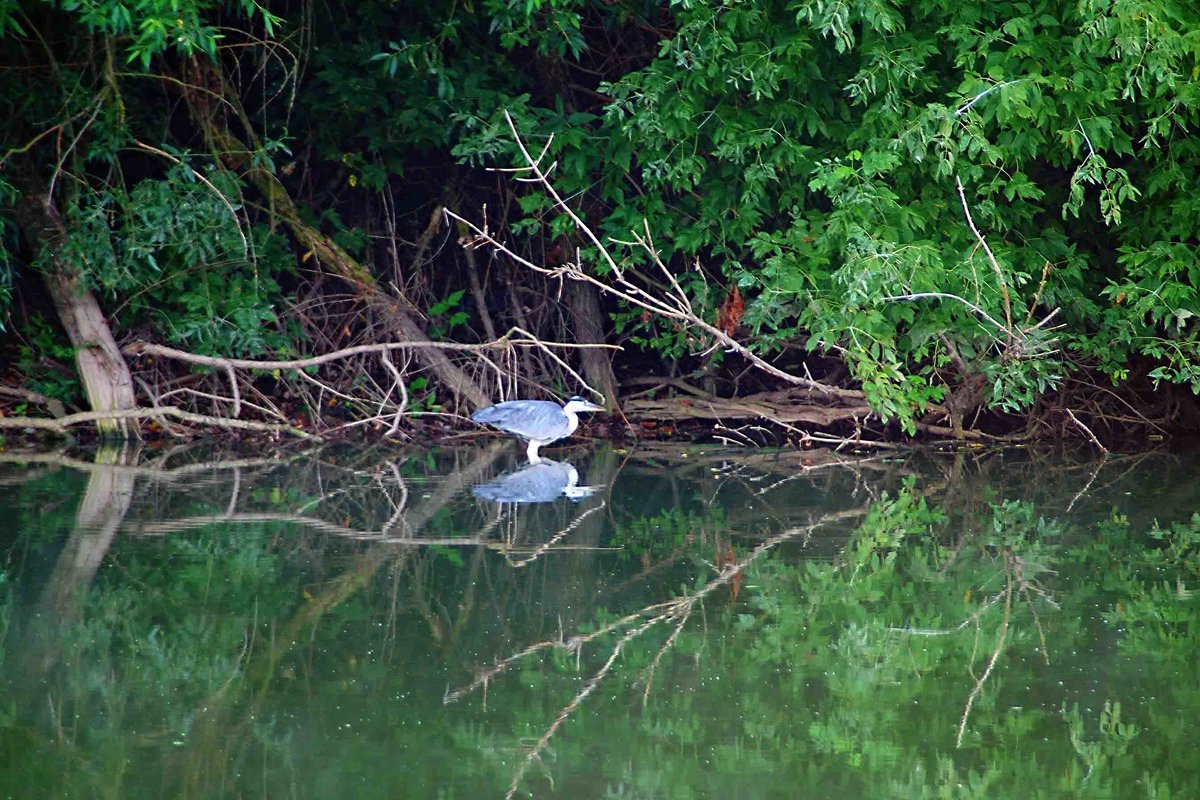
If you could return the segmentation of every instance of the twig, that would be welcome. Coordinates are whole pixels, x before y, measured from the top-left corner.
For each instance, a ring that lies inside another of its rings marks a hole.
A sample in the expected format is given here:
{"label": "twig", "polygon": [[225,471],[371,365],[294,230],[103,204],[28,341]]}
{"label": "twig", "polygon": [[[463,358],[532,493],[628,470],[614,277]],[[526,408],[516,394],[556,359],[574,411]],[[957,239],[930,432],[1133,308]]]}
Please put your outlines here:
{"label": "twig", "polygon": [[990,247],[976,226],[971,215],[961,180],[956,175],[956,184],[964,212],[970,228],[979,243],[982,247],[996,275],[1003,298],[1006,323],[1005,329],[1012,337],[1012,320],[1011,307],[1008,289],[1001,269]]}
{"label": "twig", "polygon": [[491,667],[478,673],[471,683],[453,692],[447,691],[443,698],[443,704],[447,705],[457,701],[476,689],[486,685],[492,678],[505,671],[516,662],[539,651],[555,647],[577,650],[583,645],[603,635],[622,628],[647,615],[676,604],[679,600],[675,599],[647,606],[622,618],[606,624],[590,634],[574,636],[570,641],[554,640],[546,640],[532,645],[497,662]]}
{"label": "twig", "polygon": [[231,393],[233,397],[233,403],[232,414],[235,418],[240,416],[242,402],[236,372],[232,367],[227,367],[226,372],[230,382],[231,389]]}
{"label": "twig", "polygon": [[[219,403],[234,403],[234,397],[227,397],[186,386],[179,387],[166,392],[156,397],[149,392],[145,382],[138,379],[143,389],[151,397],[154,408],[158,406],[171,397],[185,395],[209,400]],[[271,408],[248,401],[240,403],[269,417],[273,416],[286,422],[287,418],[276,410]]]}
{"label": "twig", "polygon": [[1070,408],[1064,409],[1070,418],[1085,434],[1089,439],[1102,453],[1106,454],[1109,452],[1097,438],[1091,430],[1081,421],[1077,418]]}
{"label": "twig", "polygon": [[643,709],[647,705],[656,672],[662,658],[671,648],[690,618],[693,606],[689,606],[685,613],[681,614],[674,629],[660,648],[647,671],[642,701]]}
{"label": "twig", "polygon": [[919,292],[899,295],[891,295],[880,298],[881,301],[908,301],[931,298],[955,300],[967,306],[976,314],[1010,337],[1014,334],[1011,329],[998,321],[979,306],[956,294],[944,292]]}
{"label": "twig", "polygon": [[1087,492],[1091,487],[1093,483],[1098,476],[1099,472],[1106,462],[1101,459],[1096,465],[1086,483],[1074,496],[1068,505],[1066,509],[1068,513],[1072,511],[1074,506]]}
{"label": "twig", "polygon": [[1045,665],[1049,668],[1050,664],[1049,654],[1044,629],[1040,621],[1040,618],[1034,605],[1032,598],[1027,590],[1022,589],[1021,593],[1034,620],[1038,632],[1040,645]]}
{"label": "twig", "polygon": [[1077,117],[1077,122],[1078,128],[1082,135],[1088,147],[1089,153],[1088,159],[1092,158],[1096,156],[1096,152],[1089,137],[1088,136],[1084,128],[1081,120]]}
{"label": "twig", "polygon": [[[394,382],[392,388],[400,390],[401,402],[396,408],[392,425],[384,435],[388,437],[395,433],[398,428],[409,401],[407,390],[403,376],[391,360],[389,352],[381,352],[380,360],[384,367],[392,374]],[[382,412],[384,403],[391,394],[390,389],[380,403],[379,412]]]}
{"label": "twig", "polygon": [[296,371],[361,354],[386,352],[394,350],[434,348],[453,351],[476,352],[497,349],[513,345],[578,349],[586,348],[623,349],[618,346],[605,344],[585,344],[513,339],[507,335],[497,341],[479,344],[443,342],[390,342],[355,346],[306,358],[283,360],[262,360],[227,358],[201,355],[165,346],[142,342],[135,342],[123,348],[122,353],[133,356],[147,354],[180,360],[201,365],[223,368],[230,367],[268,371],[275,370],[291,370]]}
{"label": "twig", "polygon": [[954,113],[954,117],[958,117],[965,113],[977,103],[995,91],[1020,82],[1025,79],[1017,79],[995,84],[976,95],[973,99],[956,109]]}
{"label": "twig", "polygon": [[92,125],[103,106],[107,91],[102,91],[96,101],[92,112],[81,128],[61,155],[50,178],[44,201],[47,205],[53,202],[55,184],[66,160],[87,130]]}
{"label": "twig", "polygon": [[[99,464],[55,453],[0,453],[0,463],[25,464],[46,464],[92,474],[131,474],[137,477],[165,483],[186,480],[193,483],[198,475],[208,475],[223,470],[288,468],[293,463],[312,456],[319,451],[310,449],[285,456],[235,459],[184,464],[177,467],[153,466],[136,466],[116,464]],[[156,463],[167,463],[164,458]]]}
{"label": "twig", "polygon": [[612,668],[626,644],[636,638],[663,619],[667,618],[670,614],[664,614],[647,621],[642,625],[629,631],[618,640],[606,661],[567,706],[560,710],[555,719],[538,740],[514,775],[508,791],[505,796],[505,800],[510,800],[515,796],[521,781],[529,767],[540,755],[556,732],[567,719],[599,685]]}
{"label": "twig", "polygon": [[[563,708],[527,755],[514,777],[506,798],[513,797],[530,765],[536,761],[555,733],[609,673],[626,644],[661,622],[676,621],[676,628],[668,638],[666,647],[676,639],[686,620],[698,603],[714,591],[730,582],[761,556],[786,541],[802,536],[807,540],[815,530],[824,525],[864,514],[866,509],[853,509],[830,514],[809,525],[791,528],[765,540],[743,559],[728,565],[700,589],[684,597],[647,606],[620,619],[609,623],[590,633],[575,636],[566,641],[546,641],[534,644],[496,664],[476,677],[469,686],[444,695],[444,703],[454,702],[477,688],[486,688],[490,679],[525,657],[552,647],[561,647],[578,655],[585,644],[603,635],[639,622],[637,626],[625,631],[614,645],[605,662],[567,706]],[[661,649],[653,664],[658,663],[665,649]]]}
{"label": "twig", "polygon": [[548,551],[553,550],[558,543],[570,533],[577,528],[590,516],[606,507],[606,503],[601,500],[600,504],[586,510],[573,519],[569,524],[536,548],[527,557],[517,560],[509,559],[506,554],[506,560],[509,566],[515,569],[523,568],[539,558]]}
{"label": "twig", "polygon": [[219,514],[127,524],[127,531],[134,535],[157,536],[202,528],[215,524],[239,524],[260,525],[265,522],[276,522],[308,528],[313,530],[354,540],[371,541],[399,546],[474,547],[495,545],[478,535],[458,537],[435,537],[391,536],[386,529],[375,530],[357,529],[341,525],[316,517],[293,513],[251,512],[237,512],[233,514]]}

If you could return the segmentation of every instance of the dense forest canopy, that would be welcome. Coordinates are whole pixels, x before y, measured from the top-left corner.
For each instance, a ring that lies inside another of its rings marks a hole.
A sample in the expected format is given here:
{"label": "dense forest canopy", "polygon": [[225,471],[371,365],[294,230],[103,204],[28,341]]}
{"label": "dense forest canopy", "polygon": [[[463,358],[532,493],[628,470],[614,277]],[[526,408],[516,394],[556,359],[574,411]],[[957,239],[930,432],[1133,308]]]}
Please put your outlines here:
{"label": "dense forest canopy", "polygon": [[[757,413],[785,425],[861,424],[866,414],[905,430],[963,434],[1010,414],[1031,435],[1195,426],[1200,380],[1200,261],[1197,256],[1200,95],[1200,8],[1168,0],[670,2],[558,0],[338,4],[187,0],[0,0],[0,294],[6,367],[1,398],[10,414],[51,409],[126,412],[113,431],[149,407],[310,428],[425,409],[469,410],[503,396],[569,395],[588,388],[625,411],[679,415],[668,394],[726,401],[758,397]],[[293,369],[284,362],[394,341],[407,347],[367,349]],[[623,350],[530,345],[531,341],[623,346]],[[546,175],[498,170],[529,168],[523,145]],[[630,397],[653,384],[659,395]]]}

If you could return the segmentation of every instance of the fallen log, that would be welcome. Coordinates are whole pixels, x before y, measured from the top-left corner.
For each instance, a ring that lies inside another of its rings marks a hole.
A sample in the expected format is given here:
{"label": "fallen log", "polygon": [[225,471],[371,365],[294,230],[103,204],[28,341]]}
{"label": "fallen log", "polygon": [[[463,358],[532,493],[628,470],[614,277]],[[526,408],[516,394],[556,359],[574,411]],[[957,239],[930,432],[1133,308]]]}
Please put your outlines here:
{"label": "fallen log", "polygon": [[826,427],[842,422],[861,422],[874,413],[865,401],[841,401],[825,399],[819,403],[813,400],[822,396],[806,388],[790,388],[734,398],[692,396],[628,400],[622,406],[627,417],[669,420],[700,419],[722,422],[734,420],[761,420],[792,425],[803,424]]}

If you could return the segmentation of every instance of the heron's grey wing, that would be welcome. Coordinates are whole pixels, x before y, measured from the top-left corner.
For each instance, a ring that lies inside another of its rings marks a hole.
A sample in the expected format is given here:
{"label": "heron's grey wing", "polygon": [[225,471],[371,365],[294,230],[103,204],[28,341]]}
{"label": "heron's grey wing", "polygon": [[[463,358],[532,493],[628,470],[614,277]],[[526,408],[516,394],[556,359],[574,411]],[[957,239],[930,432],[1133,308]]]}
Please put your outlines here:
{"label": "heron's grey wing", "polygon": [[480,410],[471,417],[474,421],[491,425],[527,438],[542,441],[551,441],[567,434],[568,421],[562,409],[558,404],[548,401],[507,401]]}

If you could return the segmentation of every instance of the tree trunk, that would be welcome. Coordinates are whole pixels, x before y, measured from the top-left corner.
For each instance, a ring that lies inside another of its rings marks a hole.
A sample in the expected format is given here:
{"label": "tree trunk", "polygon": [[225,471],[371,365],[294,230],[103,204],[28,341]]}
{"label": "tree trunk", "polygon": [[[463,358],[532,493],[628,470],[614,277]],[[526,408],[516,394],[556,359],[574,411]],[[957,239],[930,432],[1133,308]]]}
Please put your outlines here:
{"label": "tree trunk", "polygon": [[[96,299],[92,293],[79,287],[78,280],[57,270],[44,276],[58,314],[75,350],[77,368],[92,411],[116,411],[136,408],[136,403],[131,375]],[[98,432],[105,437],[131,438],[137,435],[137,423],[129,418],[96,421]]]}
{"label": "tree trunk", "polygon": [[[75,351],[77,369],[91,409],[95,411],[118,411],[136,408],[136,402],[131,375],[98,302],[92,292],[82,286],[73,266],[62,261],[57,252],[65,236],[65,228],[47,193],[45,185],[27,163],[13,170],[14,183],[22,190],[22,198],[17,205],[16,217],[25,237],[36,254],[47,250],[51,255],[50,266],[44,277],[57,313]],[[126,419],[96,421],[97,428],[101,436],[127,438],[137,435],[136,423]]]}
{"label": "tree trunk", "polygon": [[[581,344],[604,344],[604,315],[599,302],[598,291],[593,285],[571,280],[569,287],[569,308],[576,341]],[[590,385],[604,395],[604,403],[611,410],[618,407],[618,389],[610,357],[610,351],[600,348],[585,348],[580,351],[584,376]]]}

